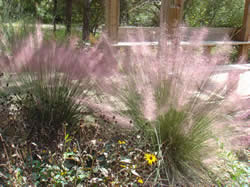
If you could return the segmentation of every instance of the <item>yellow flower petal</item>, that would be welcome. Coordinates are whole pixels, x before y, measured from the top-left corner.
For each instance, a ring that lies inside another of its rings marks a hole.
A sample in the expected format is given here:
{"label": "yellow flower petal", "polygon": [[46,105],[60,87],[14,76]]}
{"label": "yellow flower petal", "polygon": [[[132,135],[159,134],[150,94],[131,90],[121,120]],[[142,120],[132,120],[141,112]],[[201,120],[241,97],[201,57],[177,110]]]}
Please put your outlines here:
{"label": "yellow flower petal", "polygon": [[119,140],[118,143],[118,144],[123,145],[121,144],[126,144],[126,142],[124,141]]}
{"label": "yellow flower petal", "polygon": [[61,174],[61,176],[67,175],[66,174],[67,172],[66,171],[64,172],[59,173]]}
{"label": "yellow flower petal", "polygon": [[144,156],[144,159],[149,163],[147,164],[151,165],[156,162],[157,162],[157,159],[155,155],[154,154],[150,154],[146,153]]}
{"label": "yellow flower petal", "polygon": [[137,182],[141,184],[143,184],[144,183],[142,178],[137,177]]}

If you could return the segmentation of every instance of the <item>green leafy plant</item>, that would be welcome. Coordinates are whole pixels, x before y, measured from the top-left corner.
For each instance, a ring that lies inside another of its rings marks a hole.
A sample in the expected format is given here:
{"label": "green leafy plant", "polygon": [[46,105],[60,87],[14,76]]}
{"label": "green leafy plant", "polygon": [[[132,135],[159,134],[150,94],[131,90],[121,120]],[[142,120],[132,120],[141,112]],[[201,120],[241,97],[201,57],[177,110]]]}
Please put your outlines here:
{"label": "green leafy plant", "polygon": [[218,141],[217,141],[219,146],[218,157],[221,159],[218,163],[216,169],[216,173],[217,171],[219,178],[218,176],[217,183],[220,185],[227,184],[225,185],[242,186],[248,186],[249,182],[249,179],[250,171],[248,166],[247,163],[241,162],[238,160],[236,154],[231,151],[229,151],[224,148],[224,144]]}
{"label": "green leafy plant", "polygon": [[[7,141],[0,141],[0,146],[4,146],[4,157],[2,154],[0,159],[6,162],[0,170],[0,183],[2,178],[4,179],[3,184],[28,185],[74,185],[72,186],[81,185],[139,185],[143,184],[148,185],[152,185],[159,156],[153,152],[150,145],[140,132],[128,132],[124,129],[119,128],[110,122],[108,123],[99,117],[98,124],[103,124],[99,126],[92,124],[87,125],[88,121],[86,117],[85,124],[77,132],[82,135],[79,139],[78,136],[71,136],[65,129],[64,135],[59,138],[57,144],[58,149],[51,149],[51,147],[41,147],[32,142],[32,144],[23,143],[21,148],[21,144],[10,146],[6,146],[11,142]],[[10,154],[15,150],[18,154],[13,158]],[[161,180],[157,182],[161,185]],[[32,149],[27,148],[31,146]],[[12,163],[11,165],[7,163]]]}

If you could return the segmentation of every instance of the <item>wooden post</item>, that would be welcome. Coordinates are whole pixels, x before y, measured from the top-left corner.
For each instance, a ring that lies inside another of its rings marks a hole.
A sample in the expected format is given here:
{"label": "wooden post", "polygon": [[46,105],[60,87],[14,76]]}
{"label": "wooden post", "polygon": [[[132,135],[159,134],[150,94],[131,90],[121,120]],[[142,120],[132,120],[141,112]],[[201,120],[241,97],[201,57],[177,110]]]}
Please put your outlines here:
{"label": "wooden post", "polygon": [[163,57],[167,55],[166,53],[167,45],[165,42],[167,42],[167,39],[171,39],[171,40],[175,41],[173,37],[176,29],[177,29],[182,20],[183,10],[184,4],[184,0],[162,0],[161,3],[160,22],[160,28],[159,51],[158,56],[163,59]]}
{"label": "wooden post", "polygon": [[105,24],[106,22],[105,29],[108,36],[111,41],[116,42],[118,38],[119,21],[120,13],[120,0],[105,0]]}
{"label": "wooden post", "polygon": [[204,55],[209,56],[211,55],[212,50],[214,46],[205,46],[203,49],[203,51]]}
{"label": "wooden post", "polygon": [[[184,0],[162,0],[161,8],[160,21],[160,25],[163,30],[167,29],[168,33],[171,34],[175,31],[173,30],[176,29],[181,22],[182,20],[183,10],[184,4]],[[165,27],[167,28],[164,28]]]}
{"label": "wooden post", "polygon": [[[244,13],[243,24],[240,34],[240,40],[243,41],[248,41],[248,40],[250,33],[250,0],[245,0],[245,8]],[[246,45],[241,45],[240,47],[239,54],[239,58],[244,61],[247,61],[248,59],[248,50],[250,46]]]}

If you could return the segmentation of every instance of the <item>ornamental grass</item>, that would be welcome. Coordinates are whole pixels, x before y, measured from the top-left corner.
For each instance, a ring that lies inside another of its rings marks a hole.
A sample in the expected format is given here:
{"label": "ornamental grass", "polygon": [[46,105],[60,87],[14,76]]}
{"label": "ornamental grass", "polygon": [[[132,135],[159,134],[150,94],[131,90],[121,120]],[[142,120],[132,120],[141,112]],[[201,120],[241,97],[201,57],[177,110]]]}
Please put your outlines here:
{"label": "ornamental grass", "polygon": [[[227,106],[232,94],[235,93],[237,78],[233,79],[227,84],[220,85],[212,83],[212,78],[216,78],[218,67],[229,62],[228,57],[230,48],[226,47],[211,55],[209,55],[204,51],[196,49],[203,40],[206,35],[206,30],[196,33],[190,38],[188,42],[193,43],[192,47],[185,47],[181,44],[185,31],[179,29],[178,35],[172,36],[167,35],[160,41],[161,49],[157,55],[154,48],[146,46],[139,46],[131,47],[130,52],[119,59],[120,71],[115,74],[108,80],[106,84],[100,84],[105,93],[112,96],[108,103],[114,107],[114,111],[132,120],[135,129],[140,129],[151,142],[157,152],[158,164],[157,171],[155,177],[158,179],[167,179],[164,185],[198,185],[209,185],[215,182],[215,175],[204,161],[210,158],[214,158],[216,147],[214,137],[225,138],[232,121],[228,120],[229,114]],[[147,160],[151,164],[156,160],[152,157],[146,156]]]}
{"label": "ornamental grass", "polygon": [[[16,105],[22,118],[26,124],[25,128],[28,133],[27,138],[30,142],[37,138],[36,142],[45,141],[50,144],[52,140],[55,140],[60,130],[62,130],[63,124],[67,124],[67,131],[74,129],[79,122],[86,107],[80,102],[87,98],[88,94],[93,95],[94,91],[93,86],[94,80],[108,75],[113,68],[101,70],[103,61],[106,61],[99,46],[95,48],[83,50],[77,49],[72,44],[58,44],[53,41],[45,41],[43,35],[38,25],[36,33],[29,36],[24,40],[20,41],[19,46],[13,52],[13,56],[6,56],[8,59],[8,64],[0,63],[2,69],[8,78],[2,88],[1,91],[2,96],[12,95]],[[105,54],[109,53],[110,48],[105,48]],[[112,66],[112,61],[109,57],[110,67]],[[98,44],[103,46],[103,43]]]}
{"label": "ornamental grass", "polygon": [[[160,42],[161,48],[158,54],[156,49],[146,46],[132,47],[128,54],[121,50],[114,51],[108,41],[103,38],[97,45],[89,48],[77,49],[72,41],[67,44],[59,45],[52,41],[44,41],[42,34],[39,29],[35,34],[20,42],[20,48],[15,48],[11,56],[6,56],[8,63],[0,63],[4,79],[1,86],[0,105],[1,116],[0,131],[0,166],[0,184],[21,186],[26,185],[55,185],[112,186],[116,185],[125,186],[132,185],[159,186],[190,186],[194,185],[207,186],[215,184],[229,184],[226,180],[239,180],[237,184],[245,184],[247,173],[244,167],[239,165],[231,178],[225,174],[230,174],[234,159],[227,159],[227,172],[221,169],[215,170],[213,165],[217,160],[216,155],[217,147],[216,140],[226,138],[231,126],[234,113],[240,110],[240,102],[236,99],[238,109],[232,108],[232,97],[237,98],[235,91],[237,78],[232,76],[228,84],[216,84],[212,81],[217,78],[217,70],[219,66],[227,62],[228,49],[209,55],[198,49],[206,34],[204,30],[191,37],[192,48],[185,48],[180,42],[185,32],[181,31],[174,37],[167,36]],[[232,71],[233,75],[239,74]]]}

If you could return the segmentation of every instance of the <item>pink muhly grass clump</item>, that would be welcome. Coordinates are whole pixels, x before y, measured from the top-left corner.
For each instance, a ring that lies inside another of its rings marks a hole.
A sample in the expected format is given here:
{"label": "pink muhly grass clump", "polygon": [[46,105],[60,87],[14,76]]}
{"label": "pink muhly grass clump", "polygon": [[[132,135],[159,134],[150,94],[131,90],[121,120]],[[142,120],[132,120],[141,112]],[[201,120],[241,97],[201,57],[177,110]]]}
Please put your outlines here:
{"label": "pink muhly grass clump", "polygon": [[8,64],[4,63],[0,63],[2,69],[5,71],[15,72],[16,73],[25,71],[36,72],[43,70],[56,71],[64,73],[78,79],[89,77],[95,78],[109,76],[114,69],[116,69],[117,64],[112,54],[112,50],[106,39],[104,38],[93,48],[84,50],[78,49],[74,46],[72,42],[68,44],[58,44],[54,41],[46,41],[43,39],[43,35],[39,26],[38,25],[36,33],[31,35],[26,39],[21,41],[16,46],[12,56],[10,56],[8,60]]}
{"label": "pink muhly grass clump", "polygon": [[227,47],[214,54],[210,55],[195,49],[203,40],[206,35],[206,31],[204,30],[192,36],[188,42],[193,43],[192,47],[181,46],[180,41],[184,38],[185,32],[180,30],[179,34],[173,37],[174,39],[167,35],[165,39],[161,39],[161,53],[157,55],[155,50],[147,46],[137,46],[131,47],[130,51],[122,59],[122,54],[120,54],[119,64],[122,69],[107,80],[107,84],[101,83],[100,87],[108,94],[116,98],[110,101],[111,105],[116,107],[116,112],[120,112],[120,115],[126,116],[132,119],[134,126],[145,132],[152,141],[152,143],[159,146],[162,154],[166,156],[166,164],[162,169],[167,172],[167,176],[170,177],[170,181],[181,181],[185,183],[191,183],[197,181],[206,183],[211,179],[205,166],[203,163],[203,159],[212,153],[211,149],[206,149],[209,147],[215,150],[215,148],[211,142],[214,136],[224,137],[225,133],[225,129],[223,125],[232,123],[232,121],[225,122],[229,112],[226,108],[228,102],[235,91],[236,78],[228,84],[214,84],[211,79],[212,76],[216,78],[219,65],[227,64],[229,60],[228,56],[231,49]]}
{"label": "pink muhly grass clump", "polygon": [[22,113],[25,117],[29,133],[28,138],[44,137],[34,135],[39,134],[45,131],[45,140],[50,140],[56,137],[58,129],[59,131],[65,122],[68,124],[69,130],[77,124],[82,116],[81,110],[83,109],[81,102],[89,97],[89,92],[94,90],[93,85],[96,80],[101,80],[109,76],[116,69],[117,64],[112,54],[112,50],[107,41],[103,38],[101,42],[96,46],[90,49],[83,50],[77,49],[72,43],[60,45],[53,41],[47,41],[43,40],[43,36],[39,26],[35,35],[30,35],[27,39],[20,42],[19,47],[17,47],[12,56],[8,58],[9,64],[0,63],[3,65],[1,70],[7,73],[15,74],[14,80],[5,91],[9,90],[21,100]]}
{"label": "pink muhly grass clump", "polygon": [[[227,53],[221,53],[208,56],[203,53],[194,50],[203,39],[205,36],[206,32],[202,31],[198,35],[192,36],[189,42],[193,43],[193,47],[185,48],[179,45],[179,41],[182,35],[178,35],[178,40],[171,43],[176,43],[176,45],[170,45],[169,42],[162,42],[161,46],[164,50],[160,56],[155,55],[155,50],[147,46],[139,47],[131,47],[128,61],[128,57],[126,54],[124,59],[121,58],[119,63],[124,71],[115,75],[114,74],[116,81],[114,81],[118,89],[124,88],[125,84],[134,84],[136,90],[143,98],[142,108],[146,118],[153,119],[162,112],[166,111],[169,106],[173,106],[180,109],[182,107],[197,95],[193,101],[194,101],[203,96],[212,99],[224,97],[223,101],[228,95],[234,91],[234,88],[226,85],[212,85],[210,79],[211,75],[216,77],[216,71],[219,65],[229,62]],[[161,102],[151,98],[154,95],[152,90],[159,89],[159,86],[168,86],[165,90],[169,93],[165,93],[167,97],[161,97]],[[165,81],[166,85],[162,85],[164,81]]]}

